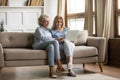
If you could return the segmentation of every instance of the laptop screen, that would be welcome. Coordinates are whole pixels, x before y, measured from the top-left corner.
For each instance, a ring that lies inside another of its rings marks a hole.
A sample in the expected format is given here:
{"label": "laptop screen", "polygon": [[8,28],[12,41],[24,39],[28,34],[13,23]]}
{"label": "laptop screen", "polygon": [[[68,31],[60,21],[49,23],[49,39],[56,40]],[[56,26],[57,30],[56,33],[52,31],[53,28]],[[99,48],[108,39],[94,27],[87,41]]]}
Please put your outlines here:
{"label": "laptop screen", "polygon": [[79,32],[79,30],[68,30],[66,36],[66,40],[73,41],[75,41],[77,38],[77,36]]}

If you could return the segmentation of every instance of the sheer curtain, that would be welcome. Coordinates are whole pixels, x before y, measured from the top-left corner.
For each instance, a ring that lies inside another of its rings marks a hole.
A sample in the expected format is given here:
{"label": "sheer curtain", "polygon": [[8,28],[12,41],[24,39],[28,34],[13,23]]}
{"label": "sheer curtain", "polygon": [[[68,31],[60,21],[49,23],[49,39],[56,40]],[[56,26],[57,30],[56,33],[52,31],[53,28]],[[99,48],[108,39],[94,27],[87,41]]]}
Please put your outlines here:
{"label": "sheer curtain", "polygon": [[104,21],[104,26],[103,33],[103,37],[106,37],[108,40],[110,38],[111,28],[113,28],[113,0],[106,0],[105,3],[105,8]]}
{"label": "sheer curtain", "polygon": [[107,48],[108,50],[108,41],[110,37],[111,32],[112,30],[110,29],[113,29],[113,0],[106,0],[105,3],[105,10],[104,19],[104,23],[103,36],[104,37],[106,38],[106,56],[105,63],[107,63],[108,55]]}
{"label": "sheer curtain", "polygon": [[85,3],[85,21],[84,28],[86,31],[87,29],[90,36],[93,35],[93,0],[86,0]]}
{"label": "sheer curtain", "polygon": [[97,27],[96,25],[97,29],[97,36],[102,37],[107,37],[105,38],[114,37],[113,35],[112,35],[114,31],[113,24],[114,24],[113,19],[114,18],[113,11],[113,0],[96,0],[96,6],[97,4],[96,8],[97,12],[96,11],[97,15]]}
{"label": "sheer curtain", "polygon": [[57,15],[62,16],[65,22],[66,23],[64,24],[67,28],[67,0],[58,0],[58,6]]}
{"label": "sheer curtain", "polygon": [[62,0],[58,0],[58,6],[57,15],[62,15]]}
{"label": "sheer curtain", "polygon": [[64,17],[65,15],[65,0],[58,0],[58,6],[57,15]]}
{"label": "sheer curtain", "polygon": [[105,0],[96,0],[96,11],[97,15],[96,13],[97,20],[96,18],[97,22],[96,20],[97,26],[96,27],[97,31],[97,35],[98,37],[102,37],[103,33],[104,23],[104,10],[105,6],[104,8],[105,4]]}
{"label": "sheer curtain", "polygon": [[105,63],[107,63],[108,51],[107,53],[108,45],[108,39],[111,37],[115,37],[112,35],[114,31],[113,24],[114,26],[113,17],[114,19],[113,10],[113,0],[96,0],[97,8],[97,36],[101,37],[105,37],[106,39],[106,48],[105,46],[106,50],[105,48],[106,52]]}

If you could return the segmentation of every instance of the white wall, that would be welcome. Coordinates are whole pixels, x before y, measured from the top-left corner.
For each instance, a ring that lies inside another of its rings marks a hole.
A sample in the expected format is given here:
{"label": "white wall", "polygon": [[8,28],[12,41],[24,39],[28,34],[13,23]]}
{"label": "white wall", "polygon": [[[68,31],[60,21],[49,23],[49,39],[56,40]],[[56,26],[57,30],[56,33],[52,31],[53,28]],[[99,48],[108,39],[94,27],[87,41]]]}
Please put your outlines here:
{"label": "white wall", "polygon": [[9,31],[7,32],[11,31],[20,32],[25,31],[23,32],[29,31],[33,31],[37,28],[35,27],[38,27],[38,23],[37,23],[38,21],[37,20],[40,14],[42,14],[43,7],[0,7],[0,23],[3,19],[4,21],[4,25],[5,31]]}
{"label": "white wall", "polygon": [[[43,7],[32,7],[34,6],[29,7],[23,6],[25,7],[19,7],[17,6],[22,6],[23,4],[26,0],[20,0],[19,0],[13,4],[14,2],[14,0],[9,0],[12,1],[11,3],[10,1],[10,6],[11,6],[13,7],[5,6],[7,7],[2,7],[1,5],[0,10],[0,21],[4,19],[5,24],[4,26],[6,31],[21,31],[19,32],[23,31],[32,30],[34,31],[35,28],[38,27],[37,23],[37,19],[40,15],[41,13],[42,15],[43,9],[44,9],[44,14],[47,14],[50,18],[50,23],[49,28],[51,28],[51,25],[52,27],[54,17],[57,15],[57,7],[58,1],[56,0],[52,1],[54,0],[44,0],[44,8]],[[19,3],[19,1],[23,2],[20,4],[16,4],[18,3],[17,2]],[[31,16],[33,17],[30,17]]]}
{"label": "white wall", "polygon": [[58,0],[53,0],[55,1],[51,0],[44,0],[44,13],[48,15],[50,19],[49,27],[51,27],[53,22],[54,17],[57,15],[57,8]]}

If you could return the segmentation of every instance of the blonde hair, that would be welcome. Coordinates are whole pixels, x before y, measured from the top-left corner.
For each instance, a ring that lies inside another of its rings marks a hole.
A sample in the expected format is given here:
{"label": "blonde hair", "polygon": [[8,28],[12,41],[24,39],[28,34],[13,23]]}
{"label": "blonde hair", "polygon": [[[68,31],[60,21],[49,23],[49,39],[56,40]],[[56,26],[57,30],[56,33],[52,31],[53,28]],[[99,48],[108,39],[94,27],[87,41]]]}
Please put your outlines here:
{"label": "blonde hair", "polygon": [[53,26],[52,24],[52,29],[56,29],[56,23],[58,19],[61,19],[62,20],[62,24],[61,29],[65,28],[64,27],[64,21],[62,17],[60,16],[56,16],[54,19]]}
{"label": "blonde hair", "polygon": [[49,18],[50,17],[45,14],[44,14],[40,15],[40,17],[38,19],[38,24],[41,25],[42,25],[43,21]]}

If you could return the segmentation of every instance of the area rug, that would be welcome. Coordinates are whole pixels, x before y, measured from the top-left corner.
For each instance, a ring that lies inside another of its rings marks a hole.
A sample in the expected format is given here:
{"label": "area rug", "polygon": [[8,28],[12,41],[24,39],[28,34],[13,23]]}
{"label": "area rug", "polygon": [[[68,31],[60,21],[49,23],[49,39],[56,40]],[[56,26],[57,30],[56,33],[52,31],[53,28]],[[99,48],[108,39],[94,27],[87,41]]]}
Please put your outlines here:
{"label": "area rug", "polygon": [[[60,78],[60,76],[55,80],[120,80],[120,79],[114,78],[112,77],[99,74],[83,74],[81,75],[77,75],[77,77],[73,77],[61,76]],[[42,77],[39,79],[30,79],[33,80],[54,80],[56,79],[46,78],[48,77],[44,78],[46,77]]]}
{"label": "area rug", "polygon": [[72,69],[76,72],[77,76],[78,77],[69,77],[67,76],[67,72],[63,73],[57,73],[58,77],[56,79],[52,79],[47,76],[49,76],[49,72],[48,67],[44,66],[42,67],[34,67],[36,68],[32,67],[28,67],[16,68],[10,68],[12,69],[7,68],[3,70],[2,75],[3,79],[1,80],[120,80],[120,79],[119,79],[105,75],[103,75],[99,73],[88,71],[84,71],[83,69],[77,68]]}

